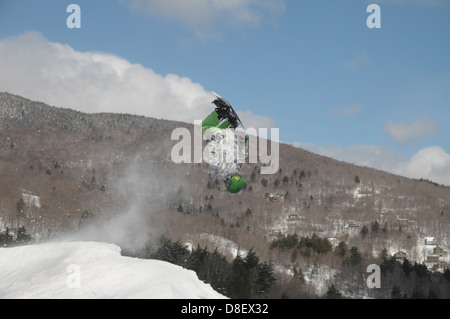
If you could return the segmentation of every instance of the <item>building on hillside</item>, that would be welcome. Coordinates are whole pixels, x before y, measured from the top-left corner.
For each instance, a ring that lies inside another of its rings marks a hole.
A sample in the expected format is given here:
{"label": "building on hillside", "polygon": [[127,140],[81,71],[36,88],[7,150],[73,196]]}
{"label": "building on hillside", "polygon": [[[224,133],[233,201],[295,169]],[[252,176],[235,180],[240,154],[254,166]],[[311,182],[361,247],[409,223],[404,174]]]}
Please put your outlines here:
{"label": "building on hillside", "polygon": [[395,260],[402,261],[407,258],[407,254],[405,252],[401,251],[400,251],[394,254],[394,256]]}
{"label": "building on hillside", "polygon": [[441,248],[442,247],[436,246],[437,247],[433,248],[433,254],[437,255],[441,258],[446,258],[448,257],[448,253]]}
{"label": "building on hillside", "polygon": [[433,246],[437,245],[437,243],[435,239],[435,237],[425,237],[424,240],[424,245],[429,246]]}

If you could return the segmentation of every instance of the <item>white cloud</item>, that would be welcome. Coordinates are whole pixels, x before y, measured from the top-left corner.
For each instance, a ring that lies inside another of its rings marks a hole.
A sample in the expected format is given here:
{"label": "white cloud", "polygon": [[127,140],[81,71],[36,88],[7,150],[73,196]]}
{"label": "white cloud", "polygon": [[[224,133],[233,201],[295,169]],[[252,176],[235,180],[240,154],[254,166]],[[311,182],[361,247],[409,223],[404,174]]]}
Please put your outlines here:
{"label": "white cloud", "polygon": [[439,145],[422,149],[411,158],[405,167],[405,175],[416,178],[425,178],[441,184],[450,185],[450,154],[446,153]]}
{"label": "white cloud", "polygon": [[393,172],[399,172],[402,168],[407,159],[400,154],[394,153],[384,147],[375,145],[356,145],[343,148],[336,146],[318,146],[308,143],[293,143],[294,146],[306,149],[314,153],[357,165],[375,168],[386,171]]}
{"label": "white cloud", "polygon": [[279,15],[284,12],[285,8],[284,0],[230,0],[224,1],[220,0],[192,0],[188,1],[184,0],[121,0],[119,1],[127,5],[131,10],[136,11],[144,12],[151,15],[163,18],[182,22],[187,25],[199,36],[203,38],[211,36],[212,28],[216,26],[248,25],[253,26],[258,25],[264,19]]}
{"label": "white cloud", "polygon": [[417,142],[422,140],[428,136],[434,136],[438,133],[438,129],[435,123],[432,122],[426,115],[423,119],[418,117],[414,121],[410,123],[397,122],[388,122],[383,126],[383,131],[388,133],[391,137],[395,143],[400,144],[412,143]]}
{"label": "white cloud", "polygon": [[293,146],[303,148],[314,153],[357,165],[369,167],[399,175],[418,179],[422,178],[431,180],[440,184],[450,186],[450,154],[446,153],[440,146],[429,147],[421,149],[413,156],[409,159],[399,153],[393,152],[384,147],[375,145],[357,145],[344,148],[333,146],[318,146],[308,143],[294,143]]}
{"label": "white cloud", "polygon": [[[0,91],[6,91],[56,106],[60,106],[91,113],[102,112],[129,113],[192,123],[205,117],[215,108],[211,103],[215,97],[199,84],[193,82],[188,78],[172,74],[163,76],[139,64],[133,64],[126,60],[110,54],[91,52],[79,52],[69,46],[50,42],[37,32],[29,32],[21,35],[0,40]],[[265,125],[271,124],[271,118],[254,115],[244,112],[242,117],[249,120],[250,124],[258,124],[249,119],[258,119]]]}
{"label": "white cloud", "polygon": [[275,123],[273,119],[267,116],[256,115],[254,114],[250,111],[244,111],[242,112],[238,112],[239,117],[247,129],[248,128],[256,128],[254,129],[265,128],[269,129],[275,127]]}

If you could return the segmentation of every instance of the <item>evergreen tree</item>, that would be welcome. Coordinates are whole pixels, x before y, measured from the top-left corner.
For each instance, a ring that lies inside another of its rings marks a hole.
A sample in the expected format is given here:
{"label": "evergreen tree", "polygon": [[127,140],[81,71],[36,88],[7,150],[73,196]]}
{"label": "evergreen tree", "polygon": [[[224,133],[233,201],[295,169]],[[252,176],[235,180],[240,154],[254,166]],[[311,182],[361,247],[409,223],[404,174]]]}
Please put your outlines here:
{"label": "evergreen tree", "polygon": [[128,256],[135,257],[143,259],[153,259],[155,254],[152,246],[150,243],[146,243],[140,250],[136,251],[131,251],[124,249],[122,249],[123,255]]}
{"label": "evergreen tree", "polygon": [[257,295],[261,295],[268,292],[269,288],[273,285],[276,280],[274,275],[274,271],[272,267],[269,263],[266,262],[258,264],[257,269],[257,273],[256,278],[254,282],[255,286],[255,291]]}
{"label": "evergreen tree", "polygon": [[13,241],[13,236],[10,232],[8,226],[5,231],[0,233],[0,243],[2,246],[6,246],[12,243]]}
{"label": "evergreen tree", "polygon": [[160,241],[160,245],[159,249],[155,252],[155,258],[161,260],[185,267],[189,256],[189,250],[178,241],[174,243],[169,239],[165,237],[161,237]]}
{"label": "evergreen tree", "polygon": [[444,272],[444,274],[443,274],[445,279],[450,283],[450,268],[447,267]]}
{"label": "evergreen tree", "polygon": [[186,263],[186,268],[195,271],[200,279],[202,280],[206,280],[206,275],[203,271],[202,266],[208,254],[206,247],[203,250],[198,244],[196,250],[192,250]]}
{"label": "evergreen tree", "polygon": [[257,276],[257,268],[259,264],[259,258],[253,250],[252,248],[247,254],[245,258],[244,259],[245,269],[244,273],[245,277],[245,282],[248,287],[245,289],[248,290],[250,294],[250,299],[253,294],[257,293],[258,289],[254,283],[255,283]]}
{"label": "evergreen tree", "polygon": [[341,299],[342,297],[342,293],[332,284],[328,289],[327,293],[326,295],[327,299]]}
{"label": "evergreen tree", "polygon": [[381,253],[381,258],[382,262],[383,262],[387,261],[389,256],[388,253],[387,249],[385,248],[384,247]]}
{"label": "evergreen tree", "polygon": [[299,243],[298,235],[296,234],[290,235],[292,234],[287,234],[286,237],[273,241],[270,247],[271,249],[279,247],[282,250],[286,250],[291,249],[296,247]]}
{"label": "evergreen tree", "polygon": [[375,221],[371,223],[371,231],[374,232],[378,233],[378,232],[380,228],[380,226],[377,220],[375,220]]}
{"label": "evergreen tree", "polygon": [[402,295],[399,287],[395,285],[394,285],[391,292],[391,299],[402,299]]}
{"label": "evergreen tree", "polygon": [[246,299],[252,298],[258,295],[261,295],[268,292],[268,291],[275,281],[274,271],[269,263],[260,263],[258,258],[252,248],[248,253],[244,259],[238,255],[234,260],[232,264],[232,268],[233,274],[231,291],[230,296],[231,298]]}
{"label": "evergreen tree", "polygon": [[297,249],[294,249],[291,255],[291,259],[290,257],[291,263],[295,263],[297,259],[298,256]]}
{"label": "evergreen tree", "polygon": [[293,267],[294,278],[299,279],[301,283],[305,283],[306,281],[303,273],[301,268],[299,266],[298,270],[297,267]]}
{"label": "evergreen tree", "polygon": [[369,232],[369,230],[367,226],[365,225],[364,224],[361,230],[361,234],[364,239],[365,237]]}
{"label": "evergreen tree", "polygon": [[345,242],[341,241],[340,241],[335,249],[336,254],[339,256],[344,257],[348,249],[348,245]]}
{"label": "evergreen tree", "polygon": [[332,245],[330,241],[326,238],[322,238],[318,237],[315,250],[320,254],[321,253],[326,253],[332,250]]}
{"label": "evergreen tree", "polygon": [[356,246],[352,246],[350,250],[350,262],[353,266],[358,265],[361,261],[362,260],[361,255],[357,247]]}
{"label": "evergreen tree", "polygon": [[299,180],[301,180],[305,178],[306,176],[305,172],[302,170],[299,175]]}
{"label": "evergreen tree", "polygon": [[411,299],[424,299],[424,296],[421,288],[417,285],[416,285],[412,292]]}
{"label": "evergreen tree", "polygon": [[152,253],[150,251],[145,253],[141,252],[133,253],[129,251],[123,251],[130,256],[146,256],[140,258],[151,258],[165,261],[182,266],[196,272],[199,279],[209,283],[213,289],[226,296],[232,298],[250,298],[267,293],[276,280],[273,269],[270,263],[260,263],[259,258],[252,248],[244,258],[237,256],[231,264],[227,261],[226,257],[220,254],[216,248],[212,254],[208,252],[207,247],[203,248],[197,245],[196,249],[190,251],[178,241],[173,243],[169,238],[162,236],[159,241],[159,246],[156,252]]}
{"label": "evergreen tree", "polygon": [[392,256],[390,257],[386,248],[384,248],[381,253],[381,259],[382,261],[380,265],[380,270],[381,268],[382,273],[386,273],[388,271],[392,271],[393,268],[396,262],[395,258]]}
{"label": "evergreen tree", "polygon": [[254,249],[251,249],[246,256],[244,260],[247,268],[250,270],[251,270],[257,266],[258,266],[259,262],[259,258],[253,250]]}
{"label": "evergreen tree", "polygon": [[301,253],[303,254],[301,255],[308,258],[311,257],[311,249],[308,247],[306,247]]}
{"label": "evergreen tree", "polygon": [[289,249],[295,248],[298,245],[299,241],[297,233],[292,235],[287,235],[285,238],[285,240],[283,240],[280,248],[288,250]]}
{"label": "evergreen tree", "polygon": [[30,241],[31,241],[31,237],[27,232],[24,226],[22,226],[18,228],[16,241],[19,243],[26,243]]}
{"label": "evergreen tree", "polygon": [[427,298],[430,299],[439,299],[438,295],[434,292],[436,291],[430,289],[429,292],[429,293]]}
{"label": "evergreen tree", "polygon": [[410,262],[406,257],[403,262],[401,267],[403,270],[406,276],[410,276],[409,275],[413,268]]}
{"label": "evergreen tree", "polygon": [[249,299],[251,294],[250,292],[250,288],[248,280],[248,270],[245,261],[238,255],[234,260],[232,264],[233,278],[231,295],[230,297],[234,299]]}
{"label": "evergreen tree", "polygon": [[424,264],[419,264],[416,262],[415,261],[413,268],[412,266],[412,271],[414,271],[419,278],[425,278],[429,276],[429,272],[428,267]]}
{"label": "evergreen tree", "polygon": [[207,255],[206,262],[204,267],[209,271],[210,275],[209,279],[212,287],[217,291],[222,294],[226,296],[231,296],[232,288],[232,284],[234,275],[231,264],[226,260],[225,256],[221,255],[216,248],[214,253]]}

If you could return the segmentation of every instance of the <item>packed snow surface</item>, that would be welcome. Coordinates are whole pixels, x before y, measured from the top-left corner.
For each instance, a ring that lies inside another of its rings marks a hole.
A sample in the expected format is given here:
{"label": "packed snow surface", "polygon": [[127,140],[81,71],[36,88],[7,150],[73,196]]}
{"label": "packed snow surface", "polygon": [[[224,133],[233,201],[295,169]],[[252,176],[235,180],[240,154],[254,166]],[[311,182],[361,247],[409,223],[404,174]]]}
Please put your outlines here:
{"label": "packed snow surface", "polygon": [[175,298],[179,299],[204,298],[225,298],[199,279],[194,272],[172,264],[156,260],[147,260],[121,256],[119,246],[111,244],[95,242],[59,242],[10,248],[0,248],[0,298],[138,298],[167,299]]}

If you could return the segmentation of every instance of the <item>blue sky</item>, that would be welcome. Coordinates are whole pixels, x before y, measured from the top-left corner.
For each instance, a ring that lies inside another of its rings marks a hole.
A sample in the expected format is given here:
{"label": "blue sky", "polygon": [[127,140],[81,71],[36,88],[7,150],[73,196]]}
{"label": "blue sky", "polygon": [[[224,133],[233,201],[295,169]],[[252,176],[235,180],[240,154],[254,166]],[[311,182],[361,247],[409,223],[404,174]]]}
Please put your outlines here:
{"label": "blue sky", "polygon": [[[129,112],[190,122],[207,114],[211,107],[208,91],[214,90],[229,100],[242,116],[244,122],[252,126],[279,127],[281,140],[323,155],[416,178],[427,178],[450,185],[450,17],[450,0],[339,0],[237,0],[223,1],[201,0],[83,0],[61,1],[0,0],[0,91],[7,91],[52,104],[87,111]],[[73,2],[81,7],[81,29],[68,29],[66,7]],[[372,2],[381,7],[381,29],[368,29],[366,22],[370,14],[365,11]]]}

